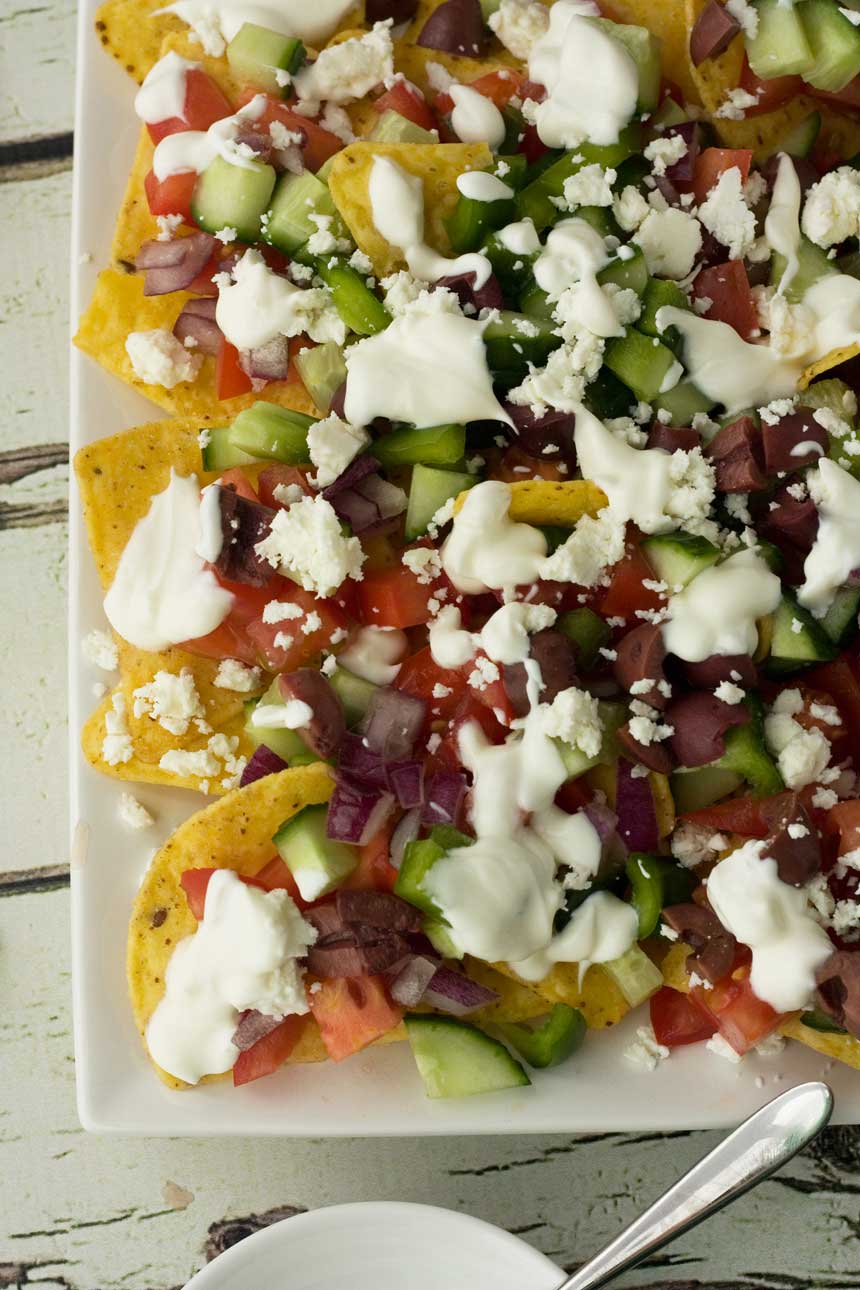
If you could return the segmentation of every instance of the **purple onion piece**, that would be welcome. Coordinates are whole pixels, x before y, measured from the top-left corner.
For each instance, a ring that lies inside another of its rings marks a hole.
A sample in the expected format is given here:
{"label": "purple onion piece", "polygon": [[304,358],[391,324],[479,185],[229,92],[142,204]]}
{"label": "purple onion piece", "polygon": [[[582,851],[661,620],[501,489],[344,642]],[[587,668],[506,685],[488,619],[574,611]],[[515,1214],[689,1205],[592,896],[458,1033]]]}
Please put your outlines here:
{"label": "purple onion piece", "polygon": [[660,841],[656,810],[648,776],[635,777],[632,773],[633,767],[623,758],[619,758],[617,764],[617,785],[616,808],[618,819],[618,834],[630,850],[649,852],[657,850]]}
{"label": "purple onion piece", "polygon": [[380,464],[377,459],[367,453],[356,457],[338,477],[326,488],[322,491],[322,495],[325,500],[332,501],[341,492],[347,489],[353,489],[368,476],[378,472],[380,468]]}
{"label": "purple onion piece", "polygon": [[240,1016],[237,1027],[232,1037],[232,1043],[241,1051],[246,1051],[282,1024],[283,1017],[274,1017],[263,1014],[255,1010],[246,1010]]}
{"label": "purple onion piece", "polygon": [[428,778],[425,785],[422,823],[428,825],[455,823],[466,792],[466,781],[464,776],[457,772],[440,772]]}
{"label": "purple onion piece", "polygon": [[389,861],[394,869],[400,870],[406,846],[418,837],[421,825],[421,808],[417,807],[406,812],[393,831],[390,842],[389,851]]}
{"label": "purple onion piece", "polygon": [[695,163],[700,150],[701,136],[701,130],[698,121],[688,121],[668,128],[661,134],[661,138],[682,137],[687,145],[687,152],[675,163],[667,167],[665,174],[667,179],[673,184],[691,182],[694,177]]}
{"label": "purple onion piece", "polygon": [[377,834],[395,805],[392,793],[373,788],[354,780],[339,772],[329,806],[327,820],[327,835],[330,839],[361,846],[366,844]]}
{"label": "purple onion piece", "polygon": [[583,808],[585,814],[595,829],[602,843],[606,843],[616,832],[618,828],[618,816],[609,806],[604,803],[592,801]]}
{"label": "purple onion piece", "polygon": [[284,380],[288,375],[290,358],[288,337],[278,335],[264,345],[241,354],[240,365],[251,379],[273,380]]}
{"label": "purple onion piece", "polygon": [[362,534],[379,525],[383,518],[376,504],[353,489],[349,488],[341,490],[330,502],[339,519],[348,524],[355,534]]}
{"label": "purple onion piece", "polygon": [[396,796],[399,804],[406,811],[424,804],[424,764],[416,760],[408,760],[390,764],[387,768],[389,786]]}
{"label": "purple onion piece", "polygon": [[496,992],[478,983],[461,973],[443,966],[438,969],[424,993],[422,1001],[428,1005],[456,1016],[461,1016],[498,1002],[499,996]]}
{"label": "purple onion piece", "polygon": [[389,989],[392,998],[403,1007],[412,1008],[421,1002],[427,988],[440,968],[439,960],[417,955],[408,958],[391,982]]}
{"label": "purple onion piece", "polygon": [[655,186],[670,206],[677,207],[681,205],[681,196],[675,185],[669,177],[668,172],[664,175],[654,175]]}
{"label": "purple onion piece", "polygon": [[[212,256],[216,245],[216,239],[208,234],[199,232],[186,237],[177,238],[161,244],[157,240],[142,244],[134,265],[145,272],[144,296],[152,296],[166,294],[187,288],[201,272]],[[170,248],[169,252],[159,250],[160,247]],[[170,255],[170,262],[163,262]]]}
{"label": "purple onion piece", "polygon": [[372,788],[388,789],[388,777],[384,759],[376,752],[369,747],[366,741],[361,735],[348,731],[341,744],[339,759],[339,770],[354,780],[361,782]]}
{"label": "purple onion piece", "polygon": [[191,347],[195,352],[215,356],[219,352],[222,337],[222,333],[215,319],[216,300],[211,297],[189,299],[173,327],[173,334],[184,345],[188,339],[194,343]]}
{"label": "purple onion piece", "polygon": [[462,308],[469,305],[477,312],[483,309],[505,309],[505,301],[501,285],[495,275],[491,273],[481,287],[476,286],[477,276],[474,271],[444,277],[438,280],[437,286],[446,287],[456,295]]}
{"label": "purple onion piece", "polygon": [[240,788],[245,786],[271,774],[277,773],[287,768],[287,763],[265,744],[260,744],[256,749],[243,770],[240,781]]}
{"label": "purple onion piece", "polygon": [[354,491],[374,505],[377,509],[381,520],[385,521],[401,514],[406,508],[406,496],[402,489],[390,483],[377,474],[370,474],[355,486]]}
{"label": "purple onion piece", "polygon": [[415,744],[426,719],[427,705],[425,701],[390,687],[380,687],[373,694],[362,722],[362,726],[367,746],[387,761],[399,761],[411,758]]}

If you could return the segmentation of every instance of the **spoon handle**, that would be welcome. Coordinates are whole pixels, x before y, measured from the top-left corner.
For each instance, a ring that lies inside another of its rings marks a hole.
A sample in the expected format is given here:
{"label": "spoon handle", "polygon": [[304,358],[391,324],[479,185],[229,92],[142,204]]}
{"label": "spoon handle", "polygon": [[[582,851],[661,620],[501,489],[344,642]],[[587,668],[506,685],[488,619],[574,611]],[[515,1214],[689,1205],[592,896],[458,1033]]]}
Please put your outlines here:
{"label": "spoon handle", "polygon": [[790,1089],[754,1113],[680,1179],[620,1235],[559,1286],[557,1290],[596,1290],[720,1209],[777,1171],[816,1136],[829,1120],[833,1107],[832,1093],[825,1083],[809,1082]]}

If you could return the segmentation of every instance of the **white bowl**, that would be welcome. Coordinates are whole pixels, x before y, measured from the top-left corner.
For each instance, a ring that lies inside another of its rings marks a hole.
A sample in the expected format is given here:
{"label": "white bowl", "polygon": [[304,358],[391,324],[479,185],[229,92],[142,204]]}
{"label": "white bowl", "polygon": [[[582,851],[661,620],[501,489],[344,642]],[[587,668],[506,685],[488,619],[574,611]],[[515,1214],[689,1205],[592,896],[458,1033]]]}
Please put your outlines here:
{"label": "white bowl", "polygon": [[227,1250],[193,1278],[184,1290],[406,1290],[511,1290],[554,1290],[564,1279],[564,1273],[546,1257],[510,1233],[467,1215],[420,1204],[377,1202],[333,1206],[290,1217],[260,1231]]}

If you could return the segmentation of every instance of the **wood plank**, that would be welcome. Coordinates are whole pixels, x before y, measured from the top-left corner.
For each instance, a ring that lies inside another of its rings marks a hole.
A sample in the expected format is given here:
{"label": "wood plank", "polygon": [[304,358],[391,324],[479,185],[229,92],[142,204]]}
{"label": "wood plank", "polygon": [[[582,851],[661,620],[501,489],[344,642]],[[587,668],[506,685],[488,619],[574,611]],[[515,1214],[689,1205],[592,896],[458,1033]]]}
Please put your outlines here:
{"label": "wood plank", "polygon": [[76,6],[73,0],[9,0],[0,10],[0,142],[14,141],[67,132],[71,127],[74,67]]}

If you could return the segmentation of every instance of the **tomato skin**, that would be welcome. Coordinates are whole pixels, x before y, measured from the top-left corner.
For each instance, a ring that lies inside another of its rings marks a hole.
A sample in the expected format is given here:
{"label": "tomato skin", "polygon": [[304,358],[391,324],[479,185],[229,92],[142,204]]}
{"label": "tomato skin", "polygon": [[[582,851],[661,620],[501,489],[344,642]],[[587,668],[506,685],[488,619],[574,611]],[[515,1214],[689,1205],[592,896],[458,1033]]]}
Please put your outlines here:
{"label": "tomato skin", "polygon": [[[264,623],[262,614],[248,622],[246,629],[247,636],[257,648],[258,656],[269,670],[280,672],[293,671],[309,662],[324,649],[330,648],[332,635],[336,630],[348,628],[348,618],[333,601],[319,598],[295,585],[285,581],[282,592],[273,595],[270,589],[267,599],[278,599],[296,604],[303,610],[304,618],[287,619],[274,623]],[[302,626],[310,613],[316,613],[320,620],[320,626],[307,634],[302,631]],[[275,644],[275,637],[283,635],[284,643]]]}
{"label": "tomato skin", "polygon": [[755,106],[745,109],[745,116],[749,117],[773,111],[783,103],[801,92],[802,82],[800,76],[786,76],[765,80],[757,77],[750,67],[748,59],[745,54],[739,87],[758,98]]}
{"label": "tomato skin", "polygon": [[[257,588],[220,578],[218,582],[233,594],[233,604],[227,617],[221,625],[206,636],[182,643],[180,647],[198,655],[220,659],[235,658],[252,666],[260,663],[259,647],[248,635],[246,629],[251,621],[261,616],[264,606],[269,600],[281,598],[281,589],[292,585],[279,578],[275,579],[266,588]],[[256,497],[246,480],[247,493],[241,486],[237,491],[255,501]],[[243,475],[241,468],[235,468],[221,477],[231,474]]]}
{"label": "tomato skin", "polygon": [[233,1067],[233,1085],[237,1087],[254,1081],[275,1072],[289,1057],[310,1021],[306,1014],[285,1016],[280,1025],[249,1048],[241,1052]]}
{"label": "tomato skin", "polygon": [[414,87],[403,81],[397,81],[373,103],[375,110],[381,114],[390,109],[423,129],[430,131],[439,127],[434,113],[422,94]]}
{"label": "tomato skin", "polygon": [[803,675],[804,687],[826,692],[840,713],[845,733],[841,746],[854,760],[856,764],[860,764],[860,660],[856,656],[843,653],[835,660],[812,669]]}
{"label": "tomato skin", "polygon": [[361,848],[358,866],[340,885],[341,890],[369,890],[392,891],[397,877],[397,870],[389,863],[390,843],[395,824],[395,817],[390,817],[377,835]]}
{"label": "tomato skin", "polygon": [[216,360],[216,396],[220,401],[251,392],[252,388],[251,379],[241,367],[239,359],[239,351],[222,336]]}
{"label": "tomato skin", "polygon": [[[206,894],[211,876],[219,870],[213,868],[197,868],[184,871],[180,879],[180,884],[184,891],[189,908],[198,922],[203,920],[204,915]],[[259,879],[237,874],[241,882],[247,885],[265,889]]]}
{"label": "tomato skin", "polygon": [[706,1012],[689,996],[666,986],[652,996],[649,1002],[651,1022],[657,1042],[671,1049],[710,1038],[717,1030],[716,1020]]}
{"label": "tomato skin", "polygon": [[403,564],[367,573],[362,581],[357,584],[361,619],[368,625],[383,627],[407,628],[421,625],[428,622],[433,615],[428,603],[434,595],[434,585],[419,582],[415,573]]}
{"label": "tomato skin", "polygon": [[[237,466],[229,468],[221,473],[218,482],[223,487],[233,487],[240,496],[251,501],[258,501],[258,495],[248,475],[242,467]],[[244,588],[247,584],[237,584]]]}
{"label": "tomato skin", "polygon": [[633,620],[637,610],[659,610],[665,603],[656,592],[643,585],[646,580],[655,581],[655,573],[638,546],[630,545],[625,556],[614,568],[609,586],[600,603],[599,612],[604,617],[623,617],[629,621]]}
{"label": "tomato skin", "polygon": [[329,1056],[336,1061],[340,1061],[365,1047],[401,1023],[404,1011],[390,1002],[381,977],[358,977],[325,980],[309,996],[310,1006]]}
{"label": "tomato skin", "polygon": [[539,137],[536,126],[529,123],[523,128],[523,137],[519,142],[517,150],[525,156],[529,165],[533,164],[549,150]]}
{"label": "tomato skin", "polygon": [[695,299],[709,299],[711,303],[703,316],[709,319],[727,323],[745,340],[750,340],[759,331],[759,322],[745,267],[742,260],[732,260],[719,265],[703,268],[697,276],[692,287]]}
{"label": "tomato skin", "polygon": [[[428,645],[405,659],[401,666],[394,683],[396,688],[425,701],[433,719],[448,720],[453,714],[466,691],[466,680],[460,673],[441,667],[433,660],[431,651]],[[435,698],[432,691],[436,685],[442,685],[450,690],[450,694],[442,698]]]}
{"label": "tomato skin", "polygon": [[[343,143],[339,138],[314,121],[295,112],[282,101],[267,96],[266,107],[256,123],[261,128],[266,129],[276,120],[282,123],[288,129],[296,132],[301,131],[306,141],[302,148],[303,158],[307,168],[315,172],[332,156],[343,148]],[[242,92],[239,96],[238,106],[245,106],[257,93],[251,88]]]}
{"label": "tomato skin", "polygon": [[860,76],[858,76],[837,93],[831,93],[818,90],[810,86],[804,86],[805,90],[815,98],[841,109],[851,111],[860,111]]}
{"label": "tomato skin", "polygon": [[[491,100],[497,108],[501,109],[507,105],[511,98],[517,95],[524,87],[526,80],[522,74],[511,69],[506,69],[487,73],[469,84],[469,87]],[[444,92],[437,95],[433,104],[440,115],[450,115],[454,106],[450,93]]]}
{"label": "tomato skin", "polygon": [[206,72],[199,68],[191,68],[186,71],[185,84],[185,94],[182,117],[169,118],[157,123],[147,123],[147,129],[154,144],[168,135],[189,130],[206,131],[214,122],[231,115],[233,111],[231,104],[219,87]]}
{"label": "tomato skin", "polygon": [[307,473],[297,467],[278,463],[267,467],[261,471],[258,480],[258,498],[265,505],[272,508],[283,509],[285,505],[274,496],[274,489],[281,485],[297,485],[305,495],[313,495],[314,491],[308,482]]}
{"label": "tomato skin", "polygon": [[183,222],[194,225],[191,211],[191,201],[197,178],[196,172],[192,171],[169,176],[163,180],[158,180],[153,171],[148,171],[144,181],[144,187],[150,212],[153,216],[175,214],[182,214]]}
{"label": "tomato skin", "polygon": [[299,909],[303,910],[309,907],[310,903],[304,900],[299,891],[293,875],[282,858],[277,854],[255,877],[255,882],[267,891],[278,890],[286,890]]}
{"label": "tomato skin", "polygon": [[734,167],[741,171],[741,184],[745,183],[748,177],[753,155],[752,150],[742,149],[727,149],[710,147],[703,150],[696,159],[694,173],[693,190],[699,205],[703,202],[724,172]]}
{"label": "tomato skin", "polygon": [[747,975],[737,977],[733,975],[718,983],[709,990],[699,986],[690,991],[690,997],[707,1013],[713,1017],[721,1035],[739,1055],[743,1055],[776,1029],[785,1017],[755,995]]}
{"label": "tomato skin", "polygon": [[767,836],[769,828],[763,817],[762,808],[769,799],[758,799],[745,796],[731,799],[685,814],[681,817],[684,821],[710,828],[717,832],[734,833],[744,837],[763,838]]}

